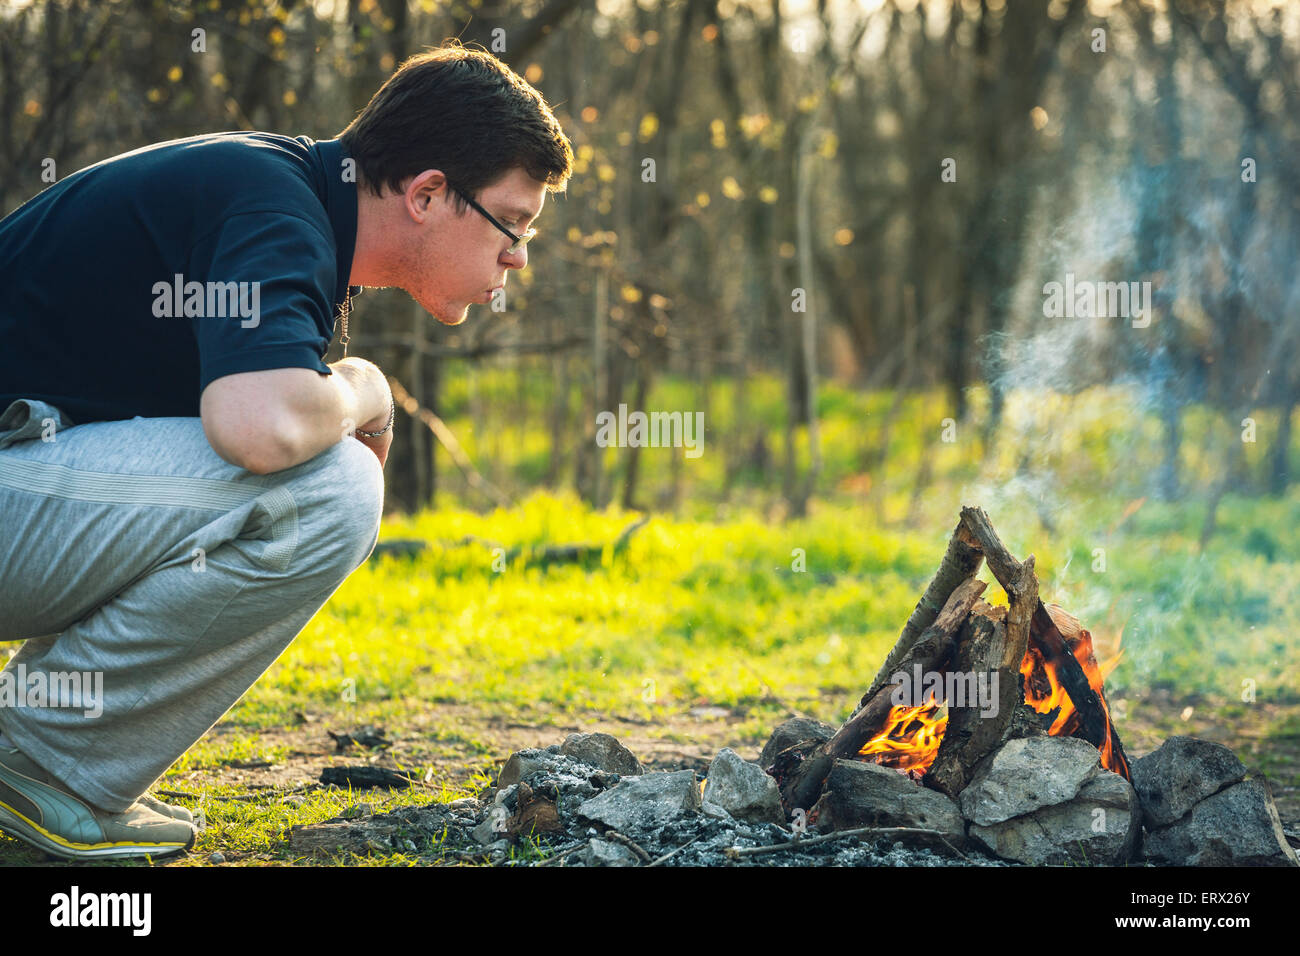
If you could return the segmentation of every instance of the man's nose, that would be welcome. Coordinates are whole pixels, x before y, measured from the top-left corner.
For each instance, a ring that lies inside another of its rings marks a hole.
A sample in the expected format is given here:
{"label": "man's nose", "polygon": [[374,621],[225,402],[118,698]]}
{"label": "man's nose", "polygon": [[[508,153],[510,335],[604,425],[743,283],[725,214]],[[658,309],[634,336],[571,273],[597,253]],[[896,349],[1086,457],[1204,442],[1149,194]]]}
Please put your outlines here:
{"label": "man's nose", "polygon": [[525,245],[518,251],[512,254],[507,249],[503,254],[501,262],[509,268],[520,269],[526,267],[528,260],[527,246]]}

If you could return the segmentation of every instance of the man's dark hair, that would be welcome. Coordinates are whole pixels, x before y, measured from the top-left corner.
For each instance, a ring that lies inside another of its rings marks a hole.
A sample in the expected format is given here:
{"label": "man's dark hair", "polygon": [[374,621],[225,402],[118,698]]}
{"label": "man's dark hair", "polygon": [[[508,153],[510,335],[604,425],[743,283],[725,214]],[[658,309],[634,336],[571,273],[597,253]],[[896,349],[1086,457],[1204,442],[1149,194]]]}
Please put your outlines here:
{"label": "man's dark hair", "polygon": [[[563,189],[573,169],[572,147],[542,95],[500,60],[486,52],[452,45],[417,54],[404,61],[339,136],[360,170],[364,183],[376,195],[382,195],[382,185],[400,193],[403,181],[427,169],[441,169],[451,185],[473,197],[516,166],[554,192]],[[469,207],[453,192],[456,207],[461,214]]]}

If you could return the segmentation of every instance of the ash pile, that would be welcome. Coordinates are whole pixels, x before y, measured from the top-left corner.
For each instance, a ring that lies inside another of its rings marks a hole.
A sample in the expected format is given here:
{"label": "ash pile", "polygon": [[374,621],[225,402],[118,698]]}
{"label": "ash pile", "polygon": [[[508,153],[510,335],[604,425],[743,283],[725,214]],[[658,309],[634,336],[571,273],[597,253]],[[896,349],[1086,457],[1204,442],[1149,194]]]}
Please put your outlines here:
{"label": "ash pile", "polygon": [[[757,762],[747,761],[728,748],[718,752],[703,779],[694,770],[645,771],[637,757],[609,734],[570,734],[561,745],[515,752],[503,766],[496,785],[477,797],[292,828],[290,846],[302,853],[350,851],[354,853],[432,852],[445,862],[467,862],[509,866],[909,866],[1006,865],[976,848],[965,848],[926,827],[875,827],[825,834],[798,812],[788,820],[776,781]],[[784,724],[763,752],[769,759],[790,731]],[[884,771],[912,789],[916,784],[891,770]]]}

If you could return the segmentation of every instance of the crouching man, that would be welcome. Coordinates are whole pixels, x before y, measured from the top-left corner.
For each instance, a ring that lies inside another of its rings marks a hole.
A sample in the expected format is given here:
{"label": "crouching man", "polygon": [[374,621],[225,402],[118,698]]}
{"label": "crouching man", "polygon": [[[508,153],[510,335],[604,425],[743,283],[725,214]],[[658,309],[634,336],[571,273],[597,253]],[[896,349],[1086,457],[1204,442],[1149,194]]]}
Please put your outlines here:
{"label": "crouching man", "polygon": [[100,712],[0,701],[0,829],[55,856],[71,859],[158,856],[190,848],[197,835],[189,812],[146,795],[157,778],[237,702],[369,554],[377,541],[394,416],[391,392],[381,369],[357,357],[323,363],[338,318],[346,356],[349,295],[364,286],[402,287],[439,321],[454,326],[527,262],[527,243],[548,192],[562,189],[572,169],[572,148],[541,95],[499,61],[484,53],[450,46],[405,61],[338,138],[324,141],[254,132],[212,134],[148,146],[88,167],[45,190],[0,222],[0,642],[25,641],[4,672],[48,682],[70,672],[103,677]]}

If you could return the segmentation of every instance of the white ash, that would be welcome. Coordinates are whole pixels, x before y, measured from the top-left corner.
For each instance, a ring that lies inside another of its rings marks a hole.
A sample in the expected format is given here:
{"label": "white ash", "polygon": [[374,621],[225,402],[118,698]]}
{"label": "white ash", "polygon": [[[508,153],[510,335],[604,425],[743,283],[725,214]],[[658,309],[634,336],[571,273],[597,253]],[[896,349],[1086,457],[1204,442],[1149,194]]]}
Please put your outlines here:
{"label": "white ash", "polygon": [[[472,831],[491,819],[492,810],[500,805],[512,814],[516,808],[518,784],[484,794],[474,807],[461,803],[454,811],[442,804],[403,808],[369,819],[368,824],[391,827],[393,848],[409,851],[405,841],[412,841],[424,852],[458,861],[476,861],[505,866],[537,866],[539,861],[527,848],[531,842],[548,855],[567,849],[574,851],[550,866],[584,866],[582,848],[594,839],[610,842],[606,829],[579,816],[576,809],[590,797],[619,783],[618,775],[577,764],[571,773],[534,772],[523,780],[535,791],[550,783],[558,793],[558,812],[563,831],[517,842],[512,860],[509,841],[503,838],[485,845],[475,838]],[[691,843],[660,866],[913,866],[1008,865],[977,852],[965,851],[966,861],[953,854],[903,845],[895,834],[876,838],[846,837],[809,847],[731,858],[726,855],[727,849],[786,844],[792,837],[790,830],[772,823],[746,823],[697,811],[684,811],[669,822],[655,828],[621,833],[655,859]]]}

